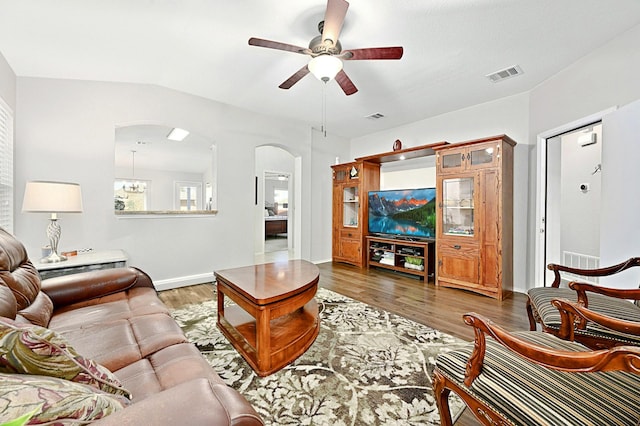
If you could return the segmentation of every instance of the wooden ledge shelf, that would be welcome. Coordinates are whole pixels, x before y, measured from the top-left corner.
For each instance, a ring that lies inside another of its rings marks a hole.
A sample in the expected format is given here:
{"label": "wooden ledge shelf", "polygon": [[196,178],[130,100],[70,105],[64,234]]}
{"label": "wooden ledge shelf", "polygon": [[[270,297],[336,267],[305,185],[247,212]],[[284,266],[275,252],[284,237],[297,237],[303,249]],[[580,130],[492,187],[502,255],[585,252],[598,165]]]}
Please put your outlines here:
{"label": "wooden ledge shelf", "polygon": [[388,152],[364,157],[357,158],[354,160],[359,161],[379,164],[384,163],[411,159],[434,155],[435,153],[434,148],[444,146],[450,143],[443,141],[436,143],[403,149],[401,150]]}

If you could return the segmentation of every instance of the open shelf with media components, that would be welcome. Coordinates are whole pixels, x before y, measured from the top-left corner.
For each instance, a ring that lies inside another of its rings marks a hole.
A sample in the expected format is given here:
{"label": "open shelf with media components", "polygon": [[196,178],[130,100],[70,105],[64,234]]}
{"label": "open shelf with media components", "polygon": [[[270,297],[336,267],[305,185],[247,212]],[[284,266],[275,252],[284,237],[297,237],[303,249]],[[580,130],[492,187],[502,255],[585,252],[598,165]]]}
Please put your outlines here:
{"label": "open shelf with media components", "polygon": [[424,240],[416,241],[407,240],[374,236],[366,236],[368,254],[366,260],[367,268],[373,267],[377,267],[418,276],[422,278],[427,282],[434,277],[434,266],[435,252],[434,247],[435,241]]}

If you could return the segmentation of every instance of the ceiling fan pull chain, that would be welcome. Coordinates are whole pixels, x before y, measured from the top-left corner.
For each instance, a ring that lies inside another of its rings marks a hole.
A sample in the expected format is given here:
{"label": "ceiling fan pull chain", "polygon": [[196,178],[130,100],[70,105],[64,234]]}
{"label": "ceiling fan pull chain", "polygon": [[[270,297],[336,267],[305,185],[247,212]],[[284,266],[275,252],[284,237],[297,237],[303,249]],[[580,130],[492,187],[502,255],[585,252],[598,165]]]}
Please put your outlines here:
{"label": "ceiling fan pull chain", "polygon": [[326,124],[326,82],[323,82],[322,99],[322,122],[321,126],[324,137],[326,138],[327,135]]}

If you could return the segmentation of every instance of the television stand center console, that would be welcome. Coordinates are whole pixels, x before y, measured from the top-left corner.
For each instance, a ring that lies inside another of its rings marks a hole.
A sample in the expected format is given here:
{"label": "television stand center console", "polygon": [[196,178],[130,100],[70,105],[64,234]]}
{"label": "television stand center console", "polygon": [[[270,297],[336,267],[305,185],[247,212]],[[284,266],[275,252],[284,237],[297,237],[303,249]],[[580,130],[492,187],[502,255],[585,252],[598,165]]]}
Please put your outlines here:
{"label": "television stand center console", "polygon": [[414,275],[418,276],[424,279],[425,283],[434,277],[435,241],[414,241],[406,239],[396,238],[388,238],[376,236],[366,236],[368,254],[366,264],[368,269],[373,266]]}

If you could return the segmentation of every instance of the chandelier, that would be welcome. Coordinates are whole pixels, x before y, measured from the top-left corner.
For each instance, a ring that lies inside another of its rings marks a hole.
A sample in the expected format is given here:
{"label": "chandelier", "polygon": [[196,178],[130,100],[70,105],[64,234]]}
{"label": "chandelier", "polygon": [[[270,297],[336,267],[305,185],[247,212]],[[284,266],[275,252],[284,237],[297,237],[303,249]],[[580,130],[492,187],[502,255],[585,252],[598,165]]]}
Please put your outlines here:
{"label": "chandelier", "polygon": [[136,151],[131,149],[132,157],[132,182],[124,181],[122,187],[125,192],[130,193],[144,193],[147,188],[146,182],[134,181],[135,175],[135,155]]}

